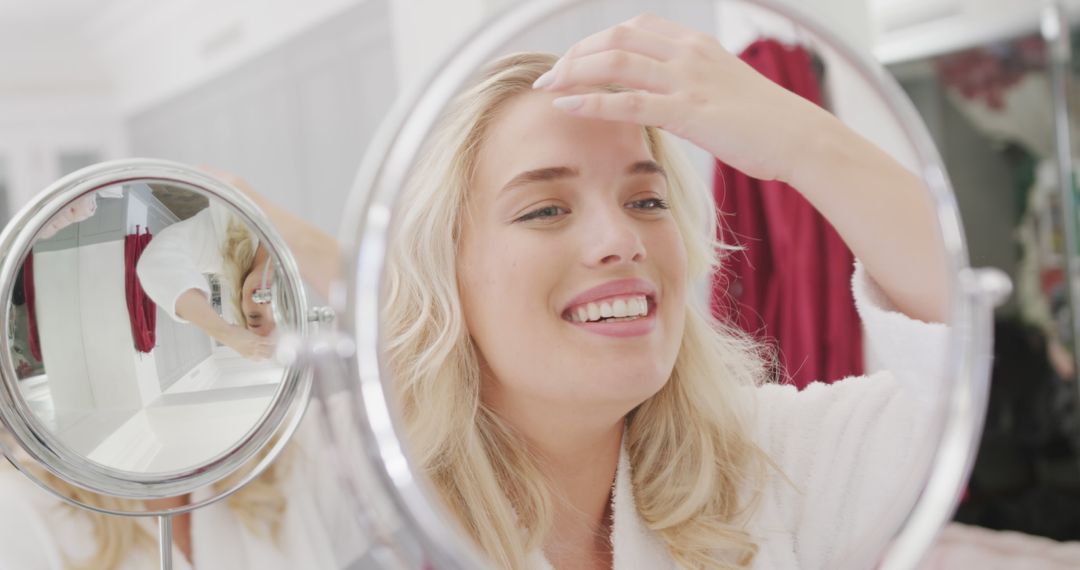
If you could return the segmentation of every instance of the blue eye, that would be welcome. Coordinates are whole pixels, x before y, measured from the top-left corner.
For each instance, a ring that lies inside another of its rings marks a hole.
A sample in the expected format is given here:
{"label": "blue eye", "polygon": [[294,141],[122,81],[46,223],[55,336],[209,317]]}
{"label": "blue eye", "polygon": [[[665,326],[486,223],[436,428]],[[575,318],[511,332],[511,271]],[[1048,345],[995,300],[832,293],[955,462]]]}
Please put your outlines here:
{"label": "blue eye", "polygon": [[645,199],[639,200],[630,203],[630,207],[635,209],[652,210],[667,210],[669,207],[666,201],[660,198],[649,198]]}
{"label": "blue eye", "polygon": [[532,211],[516,219],[515,222],[521,222],[539,219],[546,219],[556,217],[566,212],[566,210],[558,206],[550,205]]}

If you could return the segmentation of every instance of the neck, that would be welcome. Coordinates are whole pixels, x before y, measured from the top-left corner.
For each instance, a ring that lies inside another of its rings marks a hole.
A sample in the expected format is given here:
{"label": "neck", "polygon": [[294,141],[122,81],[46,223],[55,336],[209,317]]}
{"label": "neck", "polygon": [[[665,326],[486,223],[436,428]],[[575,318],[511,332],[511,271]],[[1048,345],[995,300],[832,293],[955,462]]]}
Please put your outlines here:
{"label": "neck", "polygon": [[610,567],[611,548],[610,544],[611,496],[620,454],[625,414],[618,410],[582,409],[564,404],[538,405],[534,397],[523,403],[490,394],[489,405],[523,435],[544,463],[542,467],[553,488],[554,516],[552,529],[544,541],[544,552],[555,567],[581,567],[584,560],[594,562],[587,567]]}
{"label": "neck", "polygon": [[541,454],[548,460],[547,471],[556,494],[553,525],[544,540],[544,551],[550,562],[557,568],[610,568],[612,553],[610,537],[611,525],[611,500],[618,464],[623,426],[621,420],[603,430],[581,434],[580,438],[561,440],[558,445],[547,444]]}

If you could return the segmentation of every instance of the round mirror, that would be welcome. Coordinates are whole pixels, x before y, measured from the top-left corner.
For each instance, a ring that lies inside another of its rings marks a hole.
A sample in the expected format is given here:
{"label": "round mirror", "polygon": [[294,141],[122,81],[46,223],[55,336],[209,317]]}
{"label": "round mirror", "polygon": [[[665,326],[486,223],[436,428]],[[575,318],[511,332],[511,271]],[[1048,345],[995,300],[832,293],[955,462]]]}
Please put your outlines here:
{"label": "round mirror", "polygon": [[[16,217],[3,233],[3,318],[6,333],[0,341],[0,365],[3,369],[0,415],[13,440],[5,442],[5,455],[47,489],[54,480],[26,467],[40,464],[60,478],[97,494],[129,498],[172,497],[202,489],[238,471],[249,480],[271,461],[301,418],[310,386],[310,373],[275,361],[276,339],[287,334],[307,334],[306,298],[294,259],[268,221],[240,191],[201,171],[164,161],[128,160],[96,165],[69,175],[41,194]],[[235,484],[194,501],[203,505],[241,486]]]}
{"label": "round mirror", "polygon": [[958,501],[986,402],[990,309],[1008,290],[1007,280],[969,268],[958,214],[944,170],[924,126],[893,81],[806,16],[774,1],[595,2],[537,1],[507,13],[473,36],[420,92],[397,107],[361,171],[353,203],[347,322],[358,348],[344,372],[326,368],[317,389],[327,403],[348,394],[350,419],[331,423],[357,511],[374,512],[380,489],[392,498],[391,515],[375,521],[403,565],[468,568],[525,568],[914,567]]}

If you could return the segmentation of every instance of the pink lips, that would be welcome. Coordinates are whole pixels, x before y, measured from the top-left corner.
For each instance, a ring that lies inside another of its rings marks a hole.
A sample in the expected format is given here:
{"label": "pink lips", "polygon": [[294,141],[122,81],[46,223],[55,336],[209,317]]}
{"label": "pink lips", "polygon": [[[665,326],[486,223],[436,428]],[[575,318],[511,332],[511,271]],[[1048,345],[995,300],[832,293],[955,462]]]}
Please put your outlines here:
{"label": "pink lips", "polygon": [[621,296],[642,295],[646,297],[649,305],[648,314],[644,317],[629,321],[613,322],[576,322],[566,319],[574,325],[590,332],[613,337],[631,337],[647,334],[655,328],[656,320],[656,288],[649,282],[643,279],[622,279],[608,282],[587,290],[573,298],[566,306],[563,312],[564,318],[579,306]]}

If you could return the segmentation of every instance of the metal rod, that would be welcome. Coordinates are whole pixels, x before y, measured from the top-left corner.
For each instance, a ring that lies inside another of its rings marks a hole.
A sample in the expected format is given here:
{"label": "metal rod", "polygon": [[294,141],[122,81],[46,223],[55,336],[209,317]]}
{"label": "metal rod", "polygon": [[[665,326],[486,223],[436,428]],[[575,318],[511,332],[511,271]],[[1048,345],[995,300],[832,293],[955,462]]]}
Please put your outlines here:
{"label": "metal rod", "polygon": [[159,531],[160,570],[172,570],[173,565],[172,556],[173,545],[172,530],[172,515],[158,515]]}
{"label": "metal rod", "polygon": [[[1056,155],[1065,234],[1064,252],[1067,297],[1072,335],[1072,349],[1074,365],[1074,380],[1080,380],[1080,295],[1080,254],[1077,250],[1077,207],[1074,191],[1074,174],[1069,103],[1069,87],[1071,55],[1070,30],[1064,8],[1060,0],[1052,0],[1046,4],[1043,14],[1041,32],[1047,47],[1047,53],[1055,120]],[[1080,381],[1075,383],[1080,390]]]}

